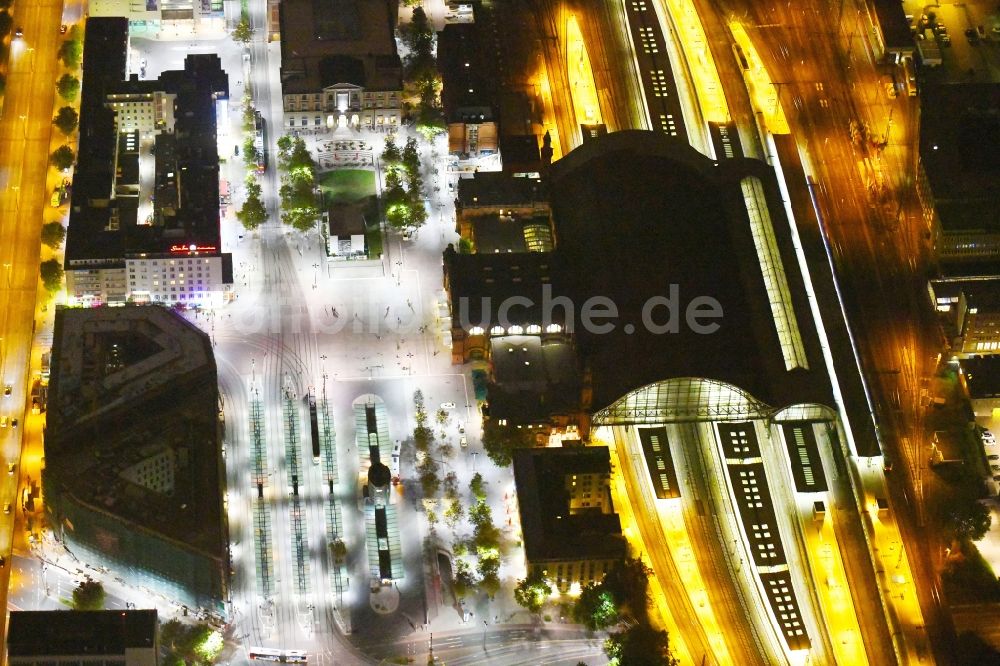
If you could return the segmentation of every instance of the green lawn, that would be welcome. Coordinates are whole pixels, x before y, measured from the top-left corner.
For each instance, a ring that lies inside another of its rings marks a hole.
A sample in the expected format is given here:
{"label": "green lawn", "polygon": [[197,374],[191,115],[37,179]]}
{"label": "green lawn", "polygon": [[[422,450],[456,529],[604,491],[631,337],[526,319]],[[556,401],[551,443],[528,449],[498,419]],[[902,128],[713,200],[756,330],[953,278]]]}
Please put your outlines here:
{"label": "green lawn", "polygon": [[357,203],[370,196],[375,195],[375,175],[374,171],[356,169],[338,169],[321,175],[319,179],[321,188],[324,194],[324,200],[327,205]]}

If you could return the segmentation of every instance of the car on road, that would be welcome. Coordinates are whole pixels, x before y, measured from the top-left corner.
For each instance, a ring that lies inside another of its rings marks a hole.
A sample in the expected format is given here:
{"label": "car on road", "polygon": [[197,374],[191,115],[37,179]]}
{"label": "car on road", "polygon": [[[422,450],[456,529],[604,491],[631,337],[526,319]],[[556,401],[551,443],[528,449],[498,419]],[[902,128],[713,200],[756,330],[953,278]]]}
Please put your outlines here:
{"label": "car on road", "polygon": [[460,437],[460,445],[463,449],[468,447],[468,442],[467,437],[463,435],[463,436]]}
{"label": "car on road", "polygon": [[8,502],[4,504],[3,513],[6,514],[10,514],[11,512],[11,504]]}
{"label": "car on road", "polygon": [[8,383],[6,383],[4,389],[4,396],[10,396],[12,392],[12,385]]}
{"label": "car on road", "polygon": [[17,418],[12,418],[11,421],[11,425],[13,428],[17,428],[19,423]]}
{"label": "car on road", "polygon": [[0,416],[0,428],[6,428],[8,424],[8,418],[5,414],[4,416]]}
{"label": "car on road", "polygon": [[992,454],[987,456],[988,460],[993,461],[995,461],[1000,460],[1000,455],[996,454]]}
{"label": "car on road", "polygon": [[445,402],[440,405],[441,409],[454,409],[457,405],[453,402]]}
{"label": "car on road", "polygon": [[68,29],[66,24],[62,24],[60,27],[60,34],[66,34],[67,30]]}
{"label": "car on road", "polygon": [[15,470],[15,463],[11,462],[12,463],[8,463],[8,475],[13,475]]}
{"label": "car on road", "polygon": [[14,35],[14,39],[19,39],[23,37],[23,31],[21,27],[22,26],[18,26],[15,31]]}

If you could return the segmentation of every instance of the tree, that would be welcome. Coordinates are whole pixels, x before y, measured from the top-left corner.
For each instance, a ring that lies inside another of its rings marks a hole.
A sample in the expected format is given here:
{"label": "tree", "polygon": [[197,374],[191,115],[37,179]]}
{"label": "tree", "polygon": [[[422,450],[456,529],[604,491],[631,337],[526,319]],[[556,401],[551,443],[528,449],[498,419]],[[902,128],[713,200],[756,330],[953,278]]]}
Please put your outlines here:
{"label": "tree", "polygon": [[246,45],[251,41],[254,31],[250,25],[248,17],[244,14],[231,34],[233,40],[241,44]]}
{"label": "tree", "polygon": [[478,551],[478,563],[477,570],[480,576],[479,588],[486,592],[488,596],[492,599],[500,589],[499,571],[500,561],[499,550],[495,548],[480,548]]}
{"label": "tree", "polygon": [[498,528],[493,524],[491,510],[484,500],[478,500],[470,510],[469,517],[474,526],[473,542],[477,548],[481,549],[486,548],[498,548],[500,541],[500,533]]}
{"label": "tree", "polygon": [[248,176],[246,180],[246,184],[247,196],[241,209],[235,214],[246,230],[253,230],[257,228],[267,220],[267,211],[261,199],[261,187],[255,178]]}
{"label": "tree", "polygon": [[459,498],[458,493],[457,476],[454,471],[449,471],[446,475],[444,481],[444,492],[446,498],[452,501],[458,501]]}
{"label": "tree", "polygon": [[476,472],[473,476],[470,482],[470,490],[474,496],[479,500],[485,500],[486,496],[485,483],[481,473]]}
{"label": "tree", "polygon": [[64,134],[68,136],[77,128],[79,120],[78,112],[70,106],[64,106],[59,109],[56,116],[53,120],[53,124]]}
{"label": "tree", "polygon": [[70,74],[65,74],[59,78],[56,84],[58,94],[65,100],[71,102],[77,98],[80,88],[80,80]]}
{"label": "tree", "polygon": [[439,408],[436,413],[436,420],[438,424],[442,427],[446,425],[449,419],[449,414],[447,410],[443,408]]}
{"label": "tree", "polygon": [[422,7],[417,7],[413,12],[411,20],[401,31],[401,37],[408,50],[412,52],[430,52],[433,47],[434,30],[425,12]]}
{"label": "tree", "polygon": [[657,630],[645,624],[637,624],[624,631],[612,634],[605,642],[604,648],[611,664],[625,666],[676,666],[680,663],[671,653],[669,642],[669,637],[666,631]]}
{"label": "tree", "polygon": [[443,112],[441,108],[435,105],[421,105],[418,111],[416,121],[416,131],[428,141],[445,132],[447,127],[444,118]]}
{"label": "tree", "polygon": [[450,529],[454,530],[464,516],[464,510],[459,500],[451,500],[450,504],[444,514],[444,518],[445,522]]}
{"label": "tree", "polygon": [[319,210],[314,206],[292,208],[284,211],[281,216],[282,222],[302,232],[307,232],[315,228],[319,218]]}
{"label": "tree", "polygon": [[6,78],[5,74],[1,73],[0,74],[0,94],[3,94],[5,91],[6,82]]}
{"label": "tree", "polygon": [[513,450],[530,447],[533,443],[528,430],[511,426],[501,426],[493,420],[487,420],[484,426],[482,442],[486,453],[495,464],[500,467],[509,466],[512,462]]}
{"label": "tree", "polygon": [[652,572],[640,559],[627,559],[612,568],[606,575],[602,585],[613,597],[619,609],[627,608],[635,619],[639,621],[645,621],[647,617],[647,603],[648,579]]}
{"label": "tree", "polygon": [[462,559],[456,559],[455,564],[455,571],[454,588],[456,597],[463,598],[468,591],[476,586],[477,581],[467,562]]}
{"label": "tree", "polygon": [[160,643],[167,653],[165,663],[183,666],[189,664],[198,665],[215,663],[224,646],[223,634],[204,623],[192,625],[187,625],[177,620],[171,620],[160,626]]}
{"label": "tree", "polygon": [[396,168],[401,164],[402,156],[400,150],[396,144],[394,135],[390,134],[385,139],[383,151],[381,157],[383,167],[388,170],[392,170]]}
{"label": "tree", "polygon": [[55,167],[64,171],[69,169],[74,164],[75,158],[75,154],[71,147],[63,145],[56,149],[50,156],[50,163]]}
{"label": "tree", "polygon": [[63,269],[60,263],[57,259],[50,259],[40,263],[40,275],[46,290],[52,293],[60,291],[63,275]]}
{"label": "tree", "polygon": [[433,441],[433,433],[426,425],[417,425],[413,434],[415,447],[417,450],[425,453],[429,451],[430,445]]}
{"label": "tree", "polygon": [[74,610],[90,611],[97,610],[103,610],[106,596],[103,586],[100,582],[88,579],[79,584],[73,591],[72,596],[72,605]]}
{"label": "tree", "polygon": [[41,231],[41,242],[53,249],[59,248],[64,241],[66,234],[66,230],[60,222],[50,222],[43,225]]}
{"label": "tree", "polygon": [[5,36],[10,33],[13,26],[13,19],[7,11],[2,11],[0,14],[0,37]]}
{"label": "tree", "polygon": [[991,515],[988,508],[972,495],[962,495],[949,501],[945,511],[945,527],[950,532],[954,539],[960,540],[969,539],[973,541],[980,541],[988,532],[991,525]]}
{"label": "tree", "polygon": [[552,594],[553,590],[540,571],[534,569],[526,578],[519,580],[514,590],[514,599],[521,606],[533,613],[539,613],[547,597]]}
{"label": "tree", "polygon": [[82,44],[79,39],[71,38],[63,42],[58,52],[58,57],[68,69],[76,69],[80,64],[82,53]]}
{"label": "tree", "polygon": [[573,616],[576,622],[584,625],[591,630],[601,630],[618,622],[619,618],[618,610],[613,597],[611,593],[605,589],[603,585],[592,583],[583,589],[573,608]]}
{"label": "tree", "polygon": [[419,178],[420,159],[416,139],[412,136],[407,138],[407,140],[401,155],[401,163],[411,183],[411,190],[413,181]]}
{"label": "tree", "polygon": [[421,484],[425,497],[434,497],[440,489],[441,482],[437,474],[438,470],[436,462],[428,455],[424,455],[417,467]]}

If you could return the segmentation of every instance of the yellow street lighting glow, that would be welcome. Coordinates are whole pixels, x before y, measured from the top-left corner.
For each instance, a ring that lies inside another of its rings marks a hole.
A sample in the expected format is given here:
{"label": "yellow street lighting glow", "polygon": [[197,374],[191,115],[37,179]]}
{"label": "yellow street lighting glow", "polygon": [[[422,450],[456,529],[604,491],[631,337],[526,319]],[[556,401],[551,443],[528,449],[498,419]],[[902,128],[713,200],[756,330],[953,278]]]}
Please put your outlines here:
{"label": "yellow street lighting glow", "polygon": [[575,16],[571,15],[567,22],[566,36],[567,48],[567,71],[571,95],[576,118],[578,125],[603,123],[601,115],[596,86],[589,58],[580,28]]}
{"label": "yellow street lighting glow", "polygon": [[705,121],[722,123],[730,121],[730,117],[721,82],[704,31],[702,23],[691,0],[665,0],[666,10],[673,18],[693,81],[697,98]]}
{"label": "yellow street lighting glow", "polygon": [[[642,540],[625,486],[623,471],[624,460],[619,454],[610,431],[602,427],[592,432],[591,437],[592,444],[608,446],[613,467],[611,488],[613,504],[618,514],[631,553],[645,553],[649,551]],[[670,611],[656,575],[649,578],[651,600],[659,620],[656,624],[666,630],[670,635],[675,654],[682,663],[694,663],[694,659],[687,646],[679,626]]]}
{"label": "yellow street lighting glow", "polygon": [[744,27],[738,22],[732,21],[729,25],[735,41],[742,51],[749,67],[743,71],[751,97],[757,110],[763,114],[767,128],[772,134],[788,134],[790,131],[779,100],[778,88],[773,83],[761,59]]}

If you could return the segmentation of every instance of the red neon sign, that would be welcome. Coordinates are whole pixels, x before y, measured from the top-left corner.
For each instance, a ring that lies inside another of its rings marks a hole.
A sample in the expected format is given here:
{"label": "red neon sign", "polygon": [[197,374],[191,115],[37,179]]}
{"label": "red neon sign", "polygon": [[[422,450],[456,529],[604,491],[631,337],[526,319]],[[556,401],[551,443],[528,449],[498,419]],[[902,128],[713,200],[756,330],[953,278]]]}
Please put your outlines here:
{"label": "red neon sign", "polygon": [[172,245],[169,251],[172,253],[184,253],[207,252],[214,252],[218,249],[214,246],[201,246],[193,244],[188,245]]}

